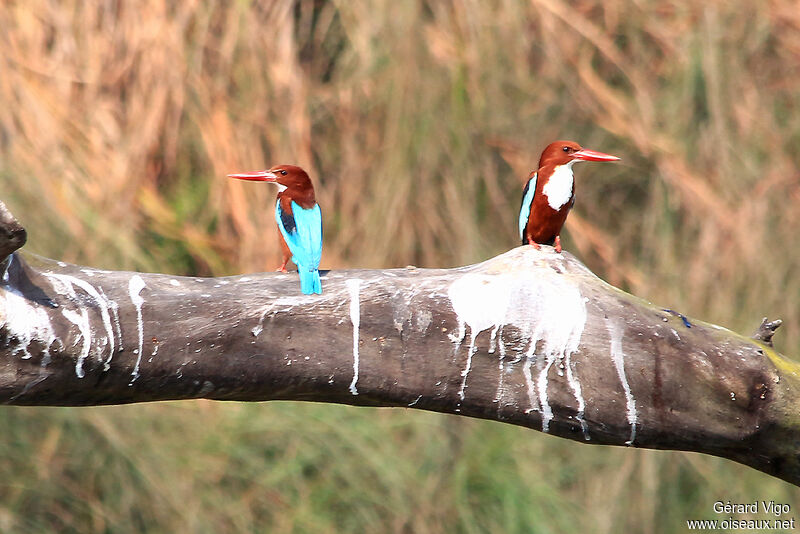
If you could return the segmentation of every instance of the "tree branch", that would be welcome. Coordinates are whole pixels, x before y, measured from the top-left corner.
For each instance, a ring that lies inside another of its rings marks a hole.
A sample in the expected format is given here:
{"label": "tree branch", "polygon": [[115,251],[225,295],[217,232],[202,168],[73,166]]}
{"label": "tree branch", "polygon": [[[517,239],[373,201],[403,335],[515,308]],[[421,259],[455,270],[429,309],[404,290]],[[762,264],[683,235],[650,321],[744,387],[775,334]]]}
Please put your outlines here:
{"label": "tree branch", "polygon": [[4,203],[0,200],[0,269],[9,255],[23,246],[26,241],[26,231],[6,207]]}
{"label": "tree branch", "polygon": [[650,304],[604,283],[568,253],[556,254],[549,248],[520,247],[483,263],[456,269],[347,270],[323,274],[324,295],[301,296],[296,274],[259,274],[222,278],[198,278],[97,270],[14,253],[0,281],[0,401],[11,404],[44,405],[96,405],[196,398],[249,401],[286,399],[380,406],[404,406],[508,422],[587,443],[696,451],[732,459],[800,485],[799,365],[782,357],[766,344]]}

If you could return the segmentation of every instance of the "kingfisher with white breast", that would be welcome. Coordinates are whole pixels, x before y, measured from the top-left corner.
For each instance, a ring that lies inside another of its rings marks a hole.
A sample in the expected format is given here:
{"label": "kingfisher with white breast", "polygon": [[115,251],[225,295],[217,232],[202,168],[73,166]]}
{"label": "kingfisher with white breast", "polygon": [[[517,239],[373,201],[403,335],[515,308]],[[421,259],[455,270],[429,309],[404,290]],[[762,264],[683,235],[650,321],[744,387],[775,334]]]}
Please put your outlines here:
{"label": "kingfisher with white breast", "polygon": [[279,190],[275,206],[275,219],[278,227],[283,254],[282,264],[277,270],[286,274],[286,265],[290,259],[297,265],[302,294],[322,294],[322,289],[319,268],[322,250],[322,224],[321,211],[316,199],[313,185],[308,175],[302,168],[292,165],[278,165],[266,171],[247,173],[228,174],[230,178],[253,181],[260,181],[277,184]]}
{"label": "kingfisher with white breast", "polygon": [[571,141],[556,141],[547,146],[540,157],[538,169],[531,173],[524,189],[519,217],[519,231],[523,246],[529,244],[539,249],[541,244],[553,245],[557,253],[561,252],[560,232],[568,215],[574,204],[574,179],[572,167],[578,161],[619,161],[619,157],[582,148],[579,144]]}

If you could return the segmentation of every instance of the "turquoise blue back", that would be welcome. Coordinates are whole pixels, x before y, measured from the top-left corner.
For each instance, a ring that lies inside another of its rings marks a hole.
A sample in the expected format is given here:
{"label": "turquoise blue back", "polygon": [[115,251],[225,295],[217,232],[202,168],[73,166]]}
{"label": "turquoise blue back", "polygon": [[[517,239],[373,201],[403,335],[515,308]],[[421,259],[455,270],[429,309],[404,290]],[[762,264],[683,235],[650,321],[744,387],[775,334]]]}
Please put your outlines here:
{"label": "turquoise blue back", "polygon": [[519,217],[519,233],[523,245],[527,244],[525,236],[525,230],[529,217],[533,198],[536,190],[537,180],[537,174],[534,174],[527,183],[525,188],[523,194]]}
{"label": "turquoise blue back", "polygon": [[321,213],[318,203],[312,208],[306,210],[293,201],[291,203],[294,226],[287,228],[283,221],[291,221],[291,217],[287,217],[288,214],[282,214],[279,200],[276,204],[276,222],[292,254],[292,260],[298,267],[301,285],[301,291],[305,294],[322,293],[321,282],[318,269],[321,258],[322,246],[322,226]]}

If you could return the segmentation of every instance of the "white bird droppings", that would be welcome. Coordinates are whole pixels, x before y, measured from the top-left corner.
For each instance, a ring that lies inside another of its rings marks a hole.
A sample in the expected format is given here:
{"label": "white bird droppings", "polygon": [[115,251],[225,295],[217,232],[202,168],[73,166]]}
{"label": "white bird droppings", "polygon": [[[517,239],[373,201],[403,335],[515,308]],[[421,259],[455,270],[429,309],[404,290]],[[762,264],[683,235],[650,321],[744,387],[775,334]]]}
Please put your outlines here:
{"label": "white bird droppings", "polygon": [[106,332],[106,337],[101,339],[99,342],[109,345],[109,355],[104,366],[104,370],[108,370],[110,361],[116,351],[115,342],[115,336],[112,327],[111,316],[109,311],[112,307],[112,303],[104,294],[97,290],[94,286],[83,280],[73,276],[53,273],[45,273],[50,280],[56,290],[63,294],[68,294],[74,298],[78,298],[73,286],[80,288],[96,303]]}
{"label": "white bird droppings", "polygon": [[63,309],[62,313],[65,318],[77,326],[80,332],[80,336],[83,340],[82,347],[76,363],[76,376],[79,378],[84,378],[85,372],[83,368],[83,364],[90,352],[92,339],[88,313],[86,308],[80,308],[80,313],[67,309]]}
{"label": "white bird droppings", "polygon": [[[531,271],[524,257],[499,264],[494,274],[470,273],[463,275],[450,286],[448,294],[459,322],[459,329],[463,331],[465,324],[471,328],[470,347],[465,368],[462,372],[463,380],[459,396],[463,399],[475,349],[475,339],[482,331],[510,325],[517,329],[527,348],[525,354],[517,353],[529,359],[522,367],[532,405],[529,411],[542,409],[542,431],[547,432],[553,416],[547,398],[548,372],[553,363],[565,359],[578,350],[587,317],[585,300],[575,284],[561,274],[548,270]],[[542,341],[541,353],[547,360],[535,383],[531,374],[531,359],[535,357],[538,341]],[[585,404],[574,371],[570,368],[568,380],[578,403],[580,417]],[[502,347],[502,330],[498,330],[497,343]],[[538,389],[538,406],[534,390]],[[451,338],[458,348],[457,339]]]}
{"label": "white bird droppings", "polygon": [[574,375],[571,359],[571,352],[567,352],[565,360],[566,374],[568,382],[573,392],[578,404],[576,418],[580,422],[582,432],[585,440],[589,442],[590,438],[588,431],[588,427],[584,417],[585,407],[585,402],[582,395],[582,392],[580,383]]}
{"label": "white bird droppings", "polygon": [[10,280],[9,276],[9,272],[14,259],[14,255],[13,254],[9,256],[8,257],[8,262],[5,267],[2,277],[2,281],[7,284]]}
{"label": "white bird droppings", "polygon": [[22,353],[21,359],[28,359],[33,357],[27,348],[33,340],[43,343],[45,347],[45,357],[49,359],[49,348],[57,340],[49,316],[44,308],[39,305],[33,305],[24,295],[14,288],[0,289],[0,326],[6,330],[6,337],[10,343],[10,350],[12,355]]}
{"label": "white bird droppings", "polygon": [[132,302],[136,309],[137,317],[138,339],[138,344],[137,359],[129,385],[132,385],[139,376],[139,366],[142,358],[143,342],[143,328],[142,307],[144,300],[139,294],[146,286],[140,275],[133,275],[129,281],[129,294]]}
{"label": "white bird droppings", "polygon": [[539,411],[539,406],[535,390],[535,384],[532,377],[531,369],[533,362],[533,358],[527,358],[525,363],[523,363],[522,368],[526,384],[527,392],[530,404],[530,408],[526,409],[524,413],[529,413],[532,411]]}
{"label": "white bird droppings", "polygon": [[624,355],[622,347],[622,332],[620,327],[616,322],[610,321],[606,325],[610,336],[610,353],[625,393],[627,412],[627,418],[631,428],[631,432],[629,440],[624,443],[631,446],[634,442],[636,433],[637,417],[636,404],[629,384],[626,377],[624,366]]}
{"label": "white bird droppings", "polygon": [[[113,320],[117,337],[119,341],[119,350],[120,352],[124,350],[123,345],[122,335],[120,322],[119,315],[119,306],[117,302],[109,299],[110,306],[110,310],[113,316]],[[103,366],[105,371],[109,370],[111,358],[113,357],[113,353],[111,353]]]}
{"label": "white bird droppings", "polygon": [[360,307],[359,292],[361,279],[348,279],[345,283],[350,295],[350,305],[349,310],[351,322],[353,326],[353,367],[354,375],[349,388],[352,395],[358,395],[356,384],[357,384],[359,373],[359,349],[358,345],[359,339],[360,317]]}

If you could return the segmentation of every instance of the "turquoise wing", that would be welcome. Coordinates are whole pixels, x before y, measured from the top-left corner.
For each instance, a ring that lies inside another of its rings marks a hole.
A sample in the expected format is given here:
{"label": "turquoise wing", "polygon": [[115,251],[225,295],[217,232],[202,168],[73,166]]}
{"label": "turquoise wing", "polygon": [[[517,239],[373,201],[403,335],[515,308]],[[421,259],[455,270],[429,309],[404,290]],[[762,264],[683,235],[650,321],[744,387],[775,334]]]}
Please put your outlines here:
{"label": "turquoise wing", "polygon": [[313,208],[304,209],[292,200],[292,214],[282,212],[279,200],[276,204],[276,222],[293,256],[292,261],[302,270],[312,271],[318,269],[321,258],[322,246],[322,228],[321,211],[319,205],[315,204]]}
{"label": "turquoise wing", "polygon": [[519,216],[519,233],[523,245],[527,244],[524,233],[530,215],[533,198],[536,190],[537,180],[537,173],[534,173],[532,177],[528,181],[524,189]]}

